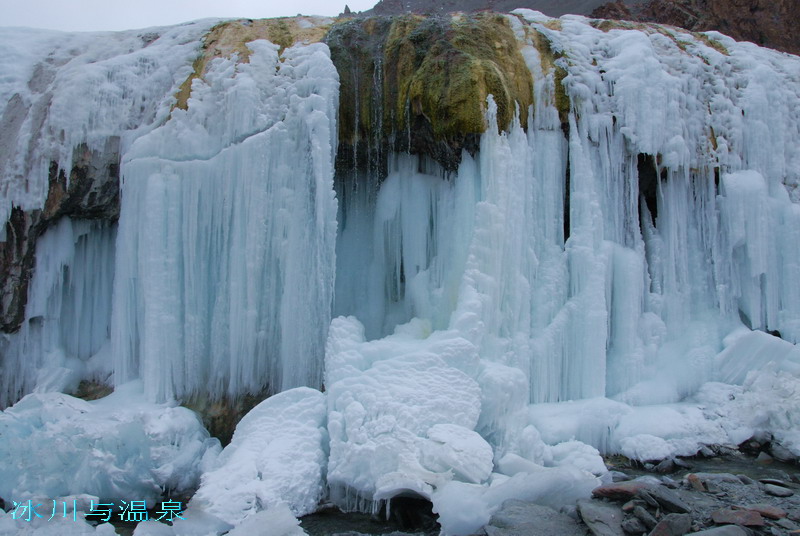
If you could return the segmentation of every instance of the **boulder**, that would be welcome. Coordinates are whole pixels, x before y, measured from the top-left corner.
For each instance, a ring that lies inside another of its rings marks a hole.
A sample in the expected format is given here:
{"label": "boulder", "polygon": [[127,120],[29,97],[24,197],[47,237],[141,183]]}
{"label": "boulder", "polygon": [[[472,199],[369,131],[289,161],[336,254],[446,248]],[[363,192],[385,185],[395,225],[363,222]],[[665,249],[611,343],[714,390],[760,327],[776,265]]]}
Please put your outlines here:
{"label": "boulder", "polygon": [[671,513],[664,517],[653,529],[649,534],[649,536],[682,536],[686,534],[691,530],[692,524],[692,519],[690,515],[686,514]]}
{"label": "boulder", "polygon": [[763,488],[766,493],[778,497],[787,497],[791,496],[795,493],[791,490],[782,486],[771,484],[764,484]]}
{"label": "boulder", "polygon": [[495,513],[490,522],[484,529],[488,536],[585,536],[585,529],[574,519],[549,507],[519,500],[509,500],[504,502],[500,510]]}
{"label": "boulder", "polygon": [[578,511],[582,519],[589,528],[594,536],[621,536],[625,533],[622,528],[622,522],[624,518],[624,514],[620,508],[597,501],[589,500],[582,500],[578,502]]}
{"label": "boulder", "polygon": [[637,480],[618,482],[601,486],[595,489],[592,493],[595,497],[612,499],[617,500],[627,500],[632,498],[641,490],[652,488],[653,486],[649,483]]}
{"label": "boulder", "polygon": [[715,523],[720,524],[730,524],[759,527],[765,525],[765,521],[759,512],[751,510],[724,508],[716,511],[712,513],[712,518]]}
{"label": "boulder", "polygon": [[641,498],[654,507],[660,507],[669,512],[676,513],[687,513],[691,512],[691,507],[680,498],[677,493],[662,486],[642,489],[636,494]]}

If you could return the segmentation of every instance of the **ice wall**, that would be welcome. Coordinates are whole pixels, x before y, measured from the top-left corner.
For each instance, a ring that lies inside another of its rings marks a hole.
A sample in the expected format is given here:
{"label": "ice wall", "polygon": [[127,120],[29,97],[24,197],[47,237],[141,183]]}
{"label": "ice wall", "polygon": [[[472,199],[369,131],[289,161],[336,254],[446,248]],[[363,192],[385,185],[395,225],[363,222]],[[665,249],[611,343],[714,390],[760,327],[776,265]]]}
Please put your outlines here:
{"label": "ice wall", "polygon": [[[398,156],[391,159],[389,177],[375,190],[356,184],[341,196],[336,314],[354,314],[364,323],[367,339],[390,334],[395,326],[416,317],[428,320],[434,329],[457,328],[469,334],[484,358],[523,370],[529,380],[531,403],[614,395],[627,402],[649,403],[679,399],[715,377],[714,358],[725,335],[742,322],[753,329],[774,330],[796,343],[799,293],[791,273],[798,261],[796,185],[800,171],[798,112],[800,63],[795,57],[736,42],[718,34],[696,35],[665,27],[636,27],[569,16],[557,21],[524,9],[509,17],[534,80],[535,102],[527,132],[514,122],[506,134],[496,134],[492,113],[475,159],[466,156],[457,173],[447,174],[427,160]],[[571,108],[558,110],[557,84],[563,84]],[[659,390],[644,386],[656,377]]]}
{"label": "ice wall", "polygon": [[338,77],[324,44],[299,45],[278,53],[278,46],[262,40],[251,42],[249,62],[237,62],[235,57],[214,59],[203,80],[195,80],[187,111],[175,109],[169,122],[137,140],[123,159],[123,202],[119,233],[112,327],[112,346],[116,383],[141,376],[148,394],[158,400],[198,393],[213,397],[261,392],[266,385],[275,392],[299,385],[321,385],[323,348],[330,317],[335,262],[336,202],[333,190],[333,157]]}
{"label": "ice wall", "polygon": [[31,286],[25,320],[19,333],[0,337],[2,357],[0,364],[0,406],[8,405],[23,395],[36,389],[42,391],[57,391],[74,390],[81,379],[91,378],[105,380],[111,372],[107,351],[114,271],[114,261],[116,226],[101,222],[75,221],[64,217],[57,226],[47,231],[37,243],[35,274],[35,284]]}
{"label": "ice wall", "polygon": [[[767,366],[766,351],[723,350],[727,334],[744,330],[778,330],[787,341],[796,343],[799,295],[792,273],[799,264],[797,183],[800,129],[800,59],[714,35],[690,35],[671,28],[633,28],[568,16],[555,21],[528,10],[509,16],[533,79],[536,99],[524,131],[518,119],[500,133],[494,100],[486,102],[487,129],[474,156],[465,153],[456,173],[447,173],[424,157],[390,156],[388,178],[360,176],[341,193],[336,313],[354,316],[334,319],[328,340],[326,374],[331,444],[328,475],[333,500],[346,509],[378,510],[381,502],[410,493],[431,500],[447,534],[471,534],[493,510],[492,493],[518,497],[534,491],[514,487],[514,481],[564,465],[591,470],[602,463],[591,446],[641,459],[694,454],[705,443],[740,441],[764,429],[747,418],[720,419],[715,412],[726,405],[708,394],[729,392],[710,381],[729,381],[732,365],[740,383],[748,371]],[[495,474],[478,471],[486,445],[493,451]],[[788,360],[777,382],[800,385]],[[571,107],[559,111],[558,86],[562,82]],[[770,382],[767,374],[749,379],[745,391]],[[674,404],[701,390],[696,401]]]}

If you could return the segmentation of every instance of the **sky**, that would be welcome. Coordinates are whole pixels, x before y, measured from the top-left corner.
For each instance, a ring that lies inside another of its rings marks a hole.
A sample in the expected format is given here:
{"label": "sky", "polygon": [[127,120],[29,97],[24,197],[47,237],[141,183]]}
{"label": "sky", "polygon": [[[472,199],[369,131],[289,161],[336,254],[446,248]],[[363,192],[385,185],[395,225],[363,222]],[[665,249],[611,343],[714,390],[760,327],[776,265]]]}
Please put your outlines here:
{"label": "sky", "polygon": [[231,18],[262,18],[298,15],[336,15],[343,11],[346,3],[354,12],[370,9],[378,0],[0,0],[0,26],[22,26],[72,31],[122,30],[174,24],[210,17]]}

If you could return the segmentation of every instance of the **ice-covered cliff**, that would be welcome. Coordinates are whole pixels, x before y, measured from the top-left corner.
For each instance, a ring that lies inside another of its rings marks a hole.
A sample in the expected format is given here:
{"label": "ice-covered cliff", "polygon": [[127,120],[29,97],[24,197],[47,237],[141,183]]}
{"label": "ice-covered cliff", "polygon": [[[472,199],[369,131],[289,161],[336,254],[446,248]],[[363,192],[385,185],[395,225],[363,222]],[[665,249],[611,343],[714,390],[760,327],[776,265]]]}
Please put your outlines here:
{"label": "ice-covered cliff", "polygon": [[[122,386],[138,380],[150,402],[237,400],[306,385],[326,392],[301,389],[256,410],[204,478],[197,503],[233,522],[281,499],[301,515],[324,492],[345,508],[370,509],[400,494],[430,499],[447,534],[469,534],[506,498],[523,496],[546,502],[570,501],[587,493],[605,469],[596,449],[644,460],[693,454],[704,444],[742,441],[754,434],[770,434],[799,456],[800,304],[800,59],[716,34],[694,34],[670,27],[543,15],[520,9],[512,15],[485,14],[340,21],[313,19],[204,23],[129,33],[74,35],[22,30],[0,31],[0,102],[4,103],[0,149],[3,284],[0,401],[7,406],[33,390],[75,392],[81,379]],[[303,475],[321,475],[307,489],[255,486],[232,491],[220,483],[234,463],[260,469],[235,473],[261,482],[293,478],[280,459],[300,435],[308,456],[294,460]],[[258,423],[290,437],[252,466]],[[243,506],[237,515],[214,504],[230,491]]]}

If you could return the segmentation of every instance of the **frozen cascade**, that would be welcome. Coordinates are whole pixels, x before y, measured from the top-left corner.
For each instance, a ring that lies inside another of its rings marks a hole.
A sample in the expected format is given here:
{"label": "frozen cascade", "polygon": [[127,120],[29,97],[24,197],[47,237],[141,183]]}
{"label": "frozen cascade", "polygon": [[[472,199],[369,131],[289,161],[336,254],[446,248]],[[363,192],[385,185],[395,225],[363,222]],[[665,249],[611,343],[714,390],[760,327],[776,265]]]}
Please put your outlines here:
{"label": "frozen cascade", "polygon": [[[752,422],[732,433],[697,406],[655,406],[646,412],[627,405],[677,403],[720,376],[718,355],[726,335],[748,323],[751,329],[778,330],[787,341],[797,342],[797,286],[789,271],[797,266],[799,206],[792,201],[798,177],[798,127],[800,60],[710,33],[704,40],[674,29],[601,31],[584,18],[564,16],[557,25],[533,11],[520,10],[510,17],[538,91],[527,133],[516,120],[504,134],[496,132],[494,104],[489,99],[486,130],[475,158],[465,153],[459,170],[450,177],[423,159],[394,155],[388,176],[375,195],[344,199],[339,251],[361,249],[358,262],[340,261],[339,278],[356,274],[370,290],[357,289],[365,299],[337,294],[337,311],[358,316],[335,319],[328,341],[326,369],[331,447],[328,478],[336,499],[347,508],[376,509],[376,501],[410,493],[430,498],[446,520],[447,489],[461,488],[460,497],[471,496],[464,486],[496,486],[495,482],[441,472],[428,453],[437,425],[477,431],[494,449],[495,461],[514,454],[543,465],[557,465],[558,456],[543,449],[537,428],[547,431],[550,445],[579,437],[597,447],[643,459],[696,452],[703,441],[720,442],[754,429]],[[548,36],[567,74],[563,83],[571,102],[568,139],[563,138],[555,104],[555,79],[529,34],[531,27]],[[749,361],[737,350],[738,366],[763,367],[762,359]],[[561,408],[535,403],[587,400]],[[462,451],[462,460],[476,460],[478,447]],[[449,410],[447,401],[458,399],[460,411]],[[478,420],[471,410],[480,398]],[[452,392],[442,401],[432,393]],[[399,397],[405,409],[391,407]]]}
{"label": "frozen cascade", "polygon": [[[0,103],[4,108],[0,118],[3,137],[0,143],[0,221],[6,222],[13,205],[26,210],[42,208],[48,191],[48,173],[51,161],[64,171],[71,168],[75,148],[84,143],[91,151],[102,150],[109,137],[121,137],[121,152],[125,151],[136,138],[168,118],[171,103],[167,97],[189,74],[203,35],[215,22],[207,20],[178,26],[121,32],[68,33],[22,28],[4,28],[0,35]],[[0,239],[4,239],[5,225],[0,230]]]}
{"label": "frozen cascade", "polygon": [[274,392],[301,385],[321,385],[323,348],[331,313],[335,259],[336,202],[333,190],[333,159],[338,76],[324,44],[298,45],[278,54],[278,46],[262,40],[247,44],[252,51],[248,64],[225,58],[214,59],[204,81],[195,80],[188,110],[175,109],[169,122],[137,140],[123,159],[123,202],[119,233],[112,330],[115,382],[142,377],[148,394],[158,400],[203,393],[213,397],[262,392],[266,383]]}
{"label": "frozen cascade", "polygon": [[107,351],[114,271],[116,227],[105,223],[63,218],[57,226],[47,231],[38,241],[34,284],[31,288],[24,322],[20,332],[0,337],[3,360],[1,364],[2,386],[0,393],[0,406],[5,406],[32,390],[55,391],[74,390],[81,379],[90,378],[105,380],[111,372]]}
{"label": "frozen cascade", "polygon": [[[159,95],[145,105],[146,126],[65,119],[42,135],[16,113],[34,97],[8,88],[33,73],[15,70],[3,80],[4,124],[15,128],[25,152],[0,142],[3,197],[10,204],[39,207],[43,185],[18,170],[32,161],[71,161],[61,148],[122,133],[123,206],[118,228],[64,219],[41,238],[24,330],[3,340],[3,387],[9,400],[33,389],[63,390],[86,376],[113,373],[116,384],[139,378],[148,399],[163,400],[199,393],[214,398],[325,383],[325,395],[313,394],[313,423],[314,474],[325,469],[332,499],[348,509],[376,510],[397,495],[421,496],[431,501],[447,534],[470,534],[508,497],[567,502],[588,494],[604,469],[598,449],[642,459],[692,454],[705,442],[736,441],[774,429],[790,451],[800,452],[797,342],[800,337],[800,145],[800,59],[711,33],[699,35],[665,27],[619,28],[568,15],[556,21],[524,9],[507,16],[534,81],[535,102],[524,130],[519,117],[500,132],[493,98],[486,101],[486,131],[474,156],[465,152],[458,170],[448,173],[425,157],[391,153],[385,181],[358,169],[365,186],[335,200],[333,173],[339,78],[324,44],[280,48],[263,40],[249,43],[249,58],[217,57],[193,84],[188,109],[172,108],[176,77],[160,78]],[[165,31],[175,48],[167,63],[187,77],[200,26]],[[100,69],[151,53],[135,50],[82,66]],[[39,52],[53,35],[42,33],[29,38]],[[52,102],[67,83],[58,69]],[[60,145],[57,129],[79,133]],[[569,98],[569,109],[558,109],[561,89]],[[752,330],[780,332],[781,339]]]}

